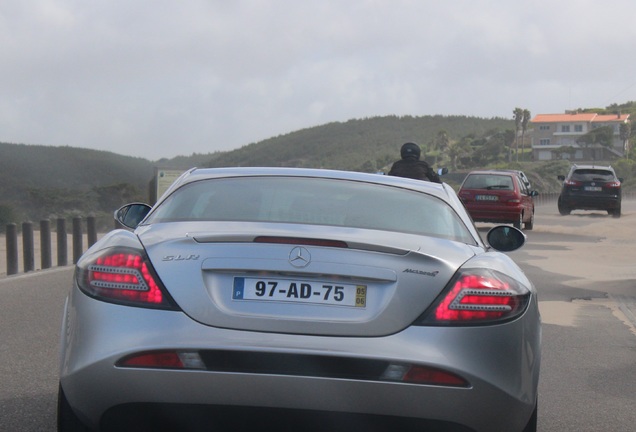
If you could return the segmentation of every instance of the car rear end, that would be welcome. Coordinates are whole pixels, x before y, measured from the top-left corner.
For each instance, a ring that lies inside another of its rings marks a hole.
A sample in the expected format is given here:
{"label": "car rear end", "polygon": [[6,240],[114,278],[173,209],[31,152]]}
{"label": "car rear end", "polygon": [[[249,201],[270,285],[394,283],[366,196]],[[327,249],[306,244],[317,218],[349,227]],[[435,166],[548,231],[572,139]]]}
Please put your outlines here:
{"label": "car rear end", "polygon": [[[538,374],[538,309],[532,285],[508,258],[498,253],[484,254],[480,241],[441,197],[449,191],[446,186],[428,186],[433,194],[421,199],[422,212],[406,209],[420,201],[422,192],[386,186],[308,178],[263,177],[231,180],[253,192],[272,193],[265,202],[308,197],[301,192],[323,187],[322,200],[305,200],[298,209],[258,205],[258,216],[250,211],[257,199],[212,200],[198,221],[179,213],[189,199],[202,199],[195,183],[190,193],[150,215],[149,222],[132,233],[112,232],[82,258],[66,310],[61,377],[64,394],[85,423],[108,430],[131,430],[142,425],[171,430],[208,430],[217,426],[235,430],[285,421],[308,430],[376,430],[414,430],[423,426],[454,431],[522,430],[535,405]],[[125,274],[136,274],[137,278],[121,280]],[[337,193],[341,199],[326,199]]]}
{"label": "car rear end", "polygon": [[507,223],[520,224],[520,219],[523,213],[523,205],[520,195],[519,187],[511,173],[473,172],[467,175],[460,188],[458,195],[474,222]]}
{"label": "car rear end", "polygon": [[603,168],[581,168],[573,170],[569,176],[564,180],[561,197],[562,202],[565,207],[569,209],[592,210],[602,210],[613,211],[621,208],[621,183],[612,170]]}

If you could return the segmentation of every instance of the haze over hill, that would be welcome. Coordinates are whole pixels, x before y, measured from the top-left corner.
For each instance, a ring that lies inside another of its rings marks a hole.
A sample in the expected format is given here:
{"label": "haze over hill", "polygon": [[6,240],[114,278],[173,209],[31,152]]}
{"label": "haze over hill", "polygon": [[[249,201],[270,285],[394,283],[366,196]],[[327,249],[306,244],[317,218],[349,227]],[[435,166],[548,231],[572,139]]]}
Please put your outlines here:
{"label": "haze over hill", "polygon": [[[109,221],[114,209],[127,202],[136,201],[149,202],[149,184],[157,168],[186,170],[191,167],[251,166],[277,166],[325,168],[369,172],[386,169],[399,157],[399,148],[403,142],[412,141],[419,143],[429,162],[435,165],[443,164],[452,166],[454,171],[476,167],[496,166],[508,162],[511,157],[515,125],[513,120],[498,118],[487,119],[462,116],[386,116],[336,122],[292,132],[247,145],[233,151],[186,155],[155,161],[108,152],[82,148],[0,143],[0,231],[6,222],[92,214],[101,215]],[[556,174],[561,173],[564,161],[559,161],[533,176],[537,187],[547,191],[557,187]],[[528,146],[519,161],[531,161]],[[634,102],[620,107],[626,112],[633,108]],[[461,181],[449,175],[447,182]]]}

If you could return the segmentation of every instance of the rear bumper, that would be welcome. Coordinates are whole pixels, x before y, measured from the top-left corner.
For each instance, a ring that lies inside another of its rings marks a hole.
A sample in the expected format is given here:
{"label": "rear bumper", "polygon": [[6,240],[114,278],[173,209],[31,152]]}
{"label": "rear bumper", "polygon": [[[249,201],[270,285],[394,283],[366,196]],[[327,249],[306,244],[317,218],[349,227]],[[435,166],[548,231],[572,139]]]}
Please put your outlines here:
{"label": "rear bumper", "polygon": [[[155,421],[187,421],[193,418],[216,418],[219,411],[229,415],[247,410],[257,412],[314,413],[319,417],[344,420],[368,418],[379,420],[397,417],[447,427],[451,430],[522,430],[533,410],[537,394],[540,358],[540,332],[537,306],[535,297],[525,314],[516,321],[500,325],[469,328],[410,327],[396,334],[374,338],[325,337],[262,333],[221,329],[201,325],[182,313],[134,308],[107,304],[87,297],[75,289],[67,308],[62,341],[61,384],[67,398],[79,417],[91,427],[112,425],[116,431],[122,417],[131,414]],[[470,383],[470,387],[453,387],[343,378],[220,371],[125,368],[114,366],[118,360],[131,353],[161,349],[216,350],[287,353],[390,360],[395,363],[413,363],[436,367],[458,374]]]}
{"label": "rear bumper", "polygon": [[581,195],[569,194],[567,195],[561,195],[560,199],[563,205],[572,210],[578,209],[585,210],[611,210],[619,208],[621,204],[621,195],[609,195],[599,196]]}
{"label": "rear bumper", "polygon": [[[478,222],[505,223],[511,223],[519,221],[520,216],[523,211],[523,206],[466,206],[467,209],[473,221]],[[524,217],[524,220],[528,220],[530,217]]]}

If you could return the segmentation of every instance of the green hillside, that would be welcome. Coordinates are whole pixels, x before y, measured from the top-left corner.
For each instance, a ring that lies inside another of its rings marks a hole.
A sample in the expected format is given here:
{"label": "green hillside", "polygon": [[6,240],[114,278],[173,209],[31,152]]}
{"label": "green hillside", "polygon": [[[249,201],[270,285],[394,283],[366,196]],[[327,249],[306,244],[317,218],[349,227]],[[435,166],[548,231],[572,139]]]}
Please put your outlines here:
{"label": "green hillside", "polygon": [[[79,148],[0,143],[0,232],[10,222],[34,221],[62,217],[95,215],[103,228],[112,228],[112,212],[120,206],[131,201],[149,201],[149,185],[156,168],[184,170],[191,167],[264,166],[314,167],[369,172],[388,169],[399,156],[399,148],[404,142],[413,141],[420,144],[426,159],[436,167],[446,166],[452,171],[444,180],[456,187],[468,170],[486,167],[524,169],[540,193],[556,192],[560,186],[555,175],[565,173],[569,165],[568,161],[532,162],[529,145],[513,157],[515,121],[496,117],[488,119],[462,116],[386,116],[337,122],[300,130],[247,145],[232,151],[190,155],[155,161],[119,155],[111,152]],[[632,160],[612,161],[627,188],[636,189],[636,163]],[[612,105],[604,111],[636,112],[636,102],[622,105]]]}
{"label": "green hillside", "polygon": [[308,167],[368,171],[383,168],[399,157],[399,148],[404,142],[413,141],[421,145],[424,151],[433,149],[436,136],[441,131],[446,131],[451,139],[458,139],[470,134],[480,136],[490,131],[497,130],[514,129],[514,121],[498,118],[488,119],[460,116],[426,116],[422,117],[402,116],[387,116],[331,123],[290,133],[245,146],[237,150],[221,154],[209,163],[210,167],[235,166],[277,166]]}

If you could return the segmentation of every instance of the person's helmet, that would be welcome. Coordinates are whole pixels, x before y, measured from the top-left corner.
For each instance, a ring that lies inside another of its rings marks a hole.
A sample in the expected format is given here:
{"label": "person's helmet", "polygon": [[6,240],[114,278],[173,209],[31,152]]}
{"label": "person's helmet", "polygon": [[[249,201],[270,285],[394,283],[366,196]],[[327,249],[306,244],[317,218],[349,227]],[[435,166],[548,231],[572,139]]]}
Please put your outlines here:
{"label": "person's helmet", "polygon": [[417,144],[410,142],[406,142],[408,143],[403,144],[400,151],[401,157],[403,159],[414,159],[419,160],[420,156],[420,148]]}

